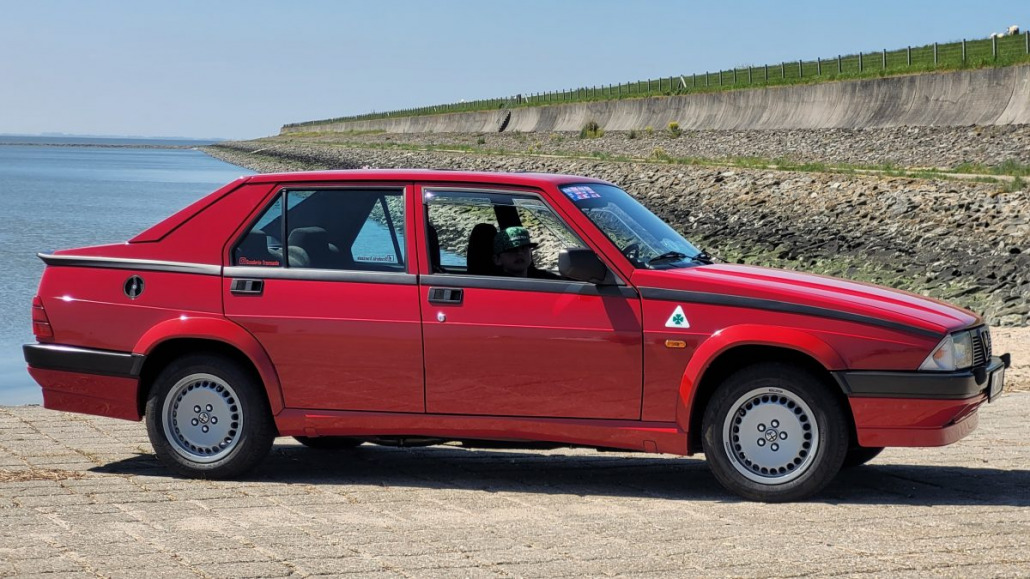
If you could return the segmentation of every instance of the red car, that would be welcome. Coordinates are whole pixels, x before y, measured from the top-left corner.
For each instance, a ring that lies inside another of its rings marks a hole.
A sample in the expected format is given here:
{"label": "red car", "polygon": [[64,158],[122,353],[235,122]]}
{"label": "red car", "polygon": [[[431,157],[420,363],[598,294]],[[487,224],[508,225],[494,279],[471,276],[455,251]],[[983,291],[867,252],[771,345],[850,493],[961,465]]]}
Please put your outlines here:
{"label": "red car", "polygon": [[257,465],[277,436],[292,436],[311,447],[347,447],[364,443],[427,444],[443,441],[514,446],[545,443],[685,455],[704,452],[717,480],[746,499],[777,501],[804,499],[823,488],[843,467],[867,462],[886,446],[937,446],[955,442],[976,428],[978,407],[999,395],[1010,358],[992,356],[989,330],[976,314],[940,302],[876,286],[793,272],[715,262],[617,186],[594,179],[567,175],[365,170],[255,175],[239,179],[122,244],[66,250],[39,256],[47,264],[33,308],[35,343],[23,347],[31,375],[41,384],[46,408],[145,421],[156,453],[173,471],[193,477],[232,478]]}

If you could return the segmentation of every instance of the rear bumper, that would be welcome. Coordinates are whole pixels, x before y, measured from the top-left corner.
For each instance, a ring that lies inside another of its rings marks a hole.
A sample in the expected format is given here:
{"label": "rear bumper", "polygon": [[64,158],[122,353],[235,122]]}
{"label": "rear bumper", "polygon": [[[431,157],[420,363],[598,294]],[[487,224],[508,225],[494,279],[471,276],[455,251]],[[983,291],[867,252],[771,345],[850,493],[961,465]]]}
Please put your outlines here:
{"label": "rear bumper", "polygon": [[1011,363],[1007,354],[1001,357],[994,357],[986,367],[971,371],[948,373],[910,372],[842,372],[834,374],[847,394],[854,418],[859,445],[867,447],[908,446],[941,446],[953,443],[974,431],[978,423],[978,407],[999,395],[1003,387],[1004,371]]}
{"label": "rear bumper", "polygon": [[97,415],[139,421],[141,417],[138,402],[139,374],[145,357],[138,354],[115,352],[49,344],[27,344],[23,349],[29,373],[42,388],[44,407],[49,409]]}

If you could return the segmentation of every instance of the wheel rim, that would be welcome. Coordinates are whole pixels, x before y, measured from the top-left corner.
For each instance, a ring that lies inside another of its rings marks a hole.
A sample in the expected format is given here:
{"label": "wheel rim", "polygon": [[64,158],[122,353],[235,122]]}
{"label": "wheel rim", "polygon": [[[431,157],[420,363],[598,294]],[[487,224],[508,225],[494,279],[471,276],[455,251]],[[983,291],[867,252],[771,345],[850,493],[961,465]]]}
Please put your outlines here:
{"label": "wheel rim", "polygon": [[244,416],[238,396],[232,387],[223,380],[213,375],[200,373],[189,375],[175,384],[166,398],[163,407],[163,424],[166,437],[174,451],[188,460],[197,463],[212,463],[225,457],[238,445],[243,425]]}
{"label": "wheel rim", "polygon": [[723,424],[723,438],[728,456],[734,468],[749,480],[764,484],[783,484],[798,478],[810,468],[818,451],[819,427],[809,406],[795,394],[775,388],[759,388],[746,393],[734,403]]}

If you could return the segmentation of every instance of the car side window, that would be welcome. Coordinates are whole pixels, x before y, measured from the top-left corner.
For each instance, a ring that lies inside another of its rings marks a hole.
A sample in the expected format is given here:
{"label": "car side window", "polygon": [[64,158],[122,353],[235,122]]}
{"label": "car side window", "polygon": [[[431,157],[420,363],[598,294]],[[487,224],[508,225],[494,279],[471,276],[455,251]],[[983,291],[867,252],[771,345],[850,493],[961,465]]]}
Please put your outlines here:
{"label": "car side window", "polygon": [[[405,271],[404,208],[403,190],[316,189],[282,191],[233,250],[234,264],[244,266],[267,266],[314,269],[401,272]],[[258,258],[263,244],[272,259]]]}
{"label": "car side window", "polygon": [[430,260],[436,273],[502,276],[508,275],[495,260],[495,240],[500,232],[515,228],[523,228],[532,244],[531,267],[541,274],[535,277],[558,279],[558,253],[565,248],[586,246],[559,216],[540,198],[531,194],[513,194],[497,192],[455,191],[428,191],[426,195],[427,225]]}
{"label": "car side window", "polygon": [[232,264],[239,266],[266,267],[280,267],[284,265],[280,227],[282,212],[282,195],[277,195],[275,200],[234,248],[232,252]]}

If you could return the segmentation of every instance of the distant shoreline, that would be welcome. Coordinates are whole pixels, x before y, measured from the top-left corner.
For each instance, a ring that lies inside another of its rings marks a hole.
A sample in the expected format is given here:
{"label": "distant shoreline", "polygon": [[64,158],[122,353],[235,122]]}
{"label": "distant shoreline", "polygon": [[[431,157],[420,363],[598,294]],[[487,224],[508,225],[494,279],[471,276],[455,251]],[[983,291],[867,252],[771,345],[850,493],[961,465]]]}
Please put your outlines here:
{"label": "distant shoreline", "polygon": [[127,148],[150,149],[198,149],[202,147],[209,146],[209,144],[186,144],[182,145],[160,144],[128,143],[64,143],[42,142],[24,142],[6,141],[0,138],[0,146],[31,146],[54,147],[79,147],[102,148]]}

